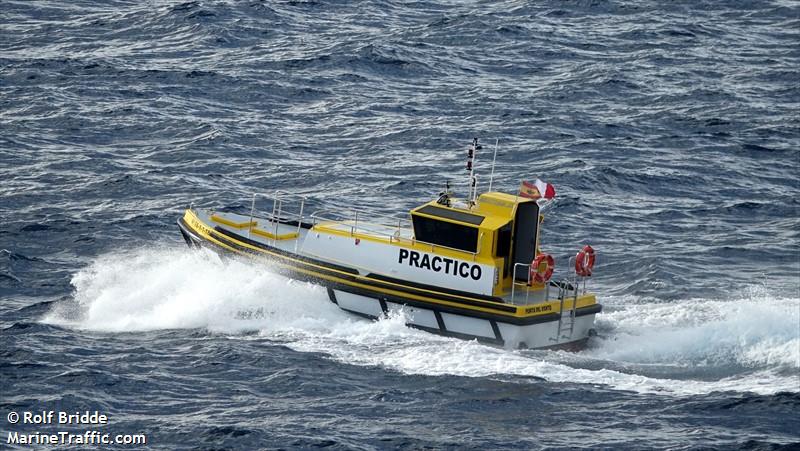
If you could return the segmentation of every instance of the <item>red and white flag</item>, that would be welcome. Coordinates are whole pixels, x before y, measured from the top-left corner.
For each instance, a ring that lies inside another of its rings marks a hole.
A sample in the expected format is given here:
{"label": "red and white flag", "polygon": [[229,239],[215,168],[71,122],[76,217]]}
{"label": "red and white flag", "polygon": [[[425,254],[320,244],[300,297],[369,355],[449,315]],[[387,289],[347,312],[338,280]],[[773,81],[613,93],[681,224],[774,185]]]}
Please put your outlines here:
{"label": "red and white flag", "polygon": [[519,196],[534,199],[538,199],[542,198],[546,199],[550,199],[554,198],[556,194],[555,189],[551,184],[544,182],[537,178],[534,182],[523,181],[520,189]]}

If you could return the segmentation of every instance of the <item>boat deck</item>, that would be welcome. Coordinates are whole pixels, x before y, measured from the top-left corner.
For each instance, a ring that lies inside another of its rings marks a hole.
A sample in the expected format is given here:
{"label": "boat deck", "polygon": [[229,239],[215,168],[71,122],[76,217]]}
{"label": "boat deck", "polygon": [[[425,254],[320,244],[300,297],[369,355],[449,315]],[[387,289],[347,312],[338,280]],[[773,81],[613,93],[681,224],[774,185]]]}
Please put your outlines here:
{"label": "boat deck", "polygon": [[524,285],[517,285],[513,293],[509,292],[501,297],[506,303],[514,305],[530,305],[557,300],[558,288],[552,286],[550,290],[528,287]]}
{"label": "boat deck", "polygon": [[208,224],[212,224],[222,229],[227,230],[259,243],[275,247],[282,250],[294,252],[298,250],[308,232],[308,229],[263,218],[253,217],[251,222],[250,215],[244,215],[228,212],[216,212],[199,209],[195,211],[199,219]]}

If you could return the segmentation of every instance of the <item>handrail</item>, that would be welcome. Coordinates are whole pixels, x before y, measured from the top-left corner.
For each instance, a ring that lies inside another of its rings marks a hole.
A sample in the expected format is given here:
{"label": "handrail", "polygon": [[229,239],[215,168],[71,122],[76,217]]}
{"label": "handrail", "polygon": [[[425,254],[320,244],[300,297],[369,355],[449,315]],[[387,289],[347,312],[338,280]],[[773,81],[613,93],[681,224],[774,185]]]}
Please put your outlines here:
{"label": "handrail", "polygon": [[[511,303],[516,305],[515,298],[515,285],[524,285],[528,287],[531,285],[530,270],[526,271],[527,276],[527,280],[525,284],[520,283],[516,281],[516,268],[519,266],[527,267],[530,268],[530,264],[520,263],[515,263],[513,267],[512,275],[512,282]],[[529,287],[526,291],[526,304],[527,306],[530,292]]]}
{"label": "handrail", "polygon": [[[473,252],[420,240],[413,237],[409,239],[412,243],[418,243],[430,246],[432,252],[437,248],[445,249],[457,252],[471,255],[474,261],[480,252],[480,247],[484,235],[482,232],[479,236],[478,250]],[[406,238],[398,233],[402,228],[402,224],[403,218],[396,218],[399,219],[397,228],[391,227],[395,230],[395,234],[388,234],[383,230],[377,230],[374,228],[364,227],[360,227],[361,231],[371,232],[379,235],[386,236],[392,241],[396,240],[399,242]],[[328,212],[328,210],[320,210],[309,216],[316,220],[326,220],[331,222],[343,224],[345,222],[340,220],[335,220],[331,218],[322,217],[318,214]],[[357,215],[358,211],[352,210],[354,213],[354,226],[351,226],[351,235],[359,231],[357,224]],[[390,217],[384,219],[396,219]],[[388,227],[388,223],[383,225]]]}
{"label": "handrail", "polygon": [[[321,209],[323,210],[318,210],[309,215],[309,218],[313,220],[319,219],[322,220],[328,220],[332,222],[338,222],[331,219],[327,218],[321,216],[320,213],[330,213],[334,214],[339,213],[330,209]],[[316,222],[312,221],[312,225],[316,225]]]}
{"label": "handrail", "polygon": [[[399,241],[402,237],[400,232],[403,228],[404,217],[394,217],[378,216],[377,218],[380,222],[376,223],[375,221],[366,222],[366,224],[373,224],[385,227],[382,231],[374,227],[359,225],[359,221],[364,225],[363,215],[367,213],[364,209],[350,209],[344,210],[350,214],[345,215],[342,211],[335,211],[331,209],[327,209],[317,210],[309,216],[313,221],[311,222],[315,225],[320,221],[328,221],[339,224],[349,225],[351,235],[355,235],[358,231],[365,231],[388,237],[390,241],[397,240]],[[322,216],[322,214],[327,214],[346,217],[343,219],[335,219],[331,217]],[[397,226],[390,225],[387,220],[397,220]],[[394,233],[387,233],[386,229],[394,230]],[[353,224],[345,224],[348,220]]]}
{"label": "handrail", "polygon": [[[271,194],[257,193],[253,193],[251,204],[250,221],[250,225],[248,228],[248,237],[250,237],[254,215],[255,215],[255,205],[257,197],[262,197],[273,201],[271,217],[268,222],[274,223],[274,235],[273,241],[277,240],[278,232],[278,228],[283,211],[283,203],[286,198],[294,198],[300,201],[300,205],[299,214],[290,214],[287,218],[297,217],[298,224],[296,233],[299,235],[302,223],[304,206],[306,200],[306,196],[291,193],[279,190]],[[299,243],[295,242],[295,251]]]}
{"label": "handrail", "polygon": [[[403,221],[405,215],[388,216],[375,214],[374,216],[369,210],[354,208],[352,208],[344,209],[345,212],[349,212],[353,215],[357,214],[365,216],[371,216],[377,219],[393,220],[391,221],[397,220]],[[331,208],[325,208],[316,211],[309,216],[311,218],[317,218],[323,220],[328,220],[334,222],[340,222],[331,218],[323,217],[322,218],[321,213],[340,215],[342,214],[342,210],[335,210]]]}
{"label": "handrail", "polygon": [[[388,237],[390,241],[401,241],[408,238],[402,236],[401,231],[405,228],[404,223],[408,226],[407,229],[412,231],[411,244],[418,243],[429,246],[432,252],[438,248],[469,255],[470,254],[474,262],[480,252],[484,237],[483,231],[479,235],[476,250],[471,252],[465,250],[429,242],[416,239],[413,235],[410,218],[405,215],[387,216],[376,215],[372,217],[378,221],[377,224],[386,228],[380,230],[374,227],[364,226],[364,216],[370,214],[368,210],[353,208],[346,209],[347,214],[340,210],[328,208],[315,211],[308,217],[314,226],[323,221],[329,221],[335,223],[343,224],[347,221],[353,221],[350,225],[350,232],[351,236],[360,231],[368,232]],[[294,198],[300,200],[300,213],[288,215],[286,219],[298,218],[298,236],[301,227],[306,196],[279,190],[271,194],[261,193],[253,193],[251,204],[250,220],[252,224],[255,213],[255,207],[256,199],[260,197],[273,201],[273,205],[270,222],[274,222],[276,237],[278,235],[277,230],[283,210],[283,204],[287,197]],[[337,216],[347,216],[343,219],[333,219]],[[393,224],[397,220],[397,226],[390,225],[390,220]],[[394,233],[387,233],[387,229],[394,230]],[[375,223],[375,221],[370,221],[365,224]],[[248,229],[248,238],[250,235],[250,229]]]}
{"label": "handrail", "polygon": [[[277,195],[266,194],[260,193],[253,193],[251,204],[251,218],[252,220],[252,215],[255,209],[255,202],[257,198],[264,198],[273,201],[273,210],[272,214],[275,215],[276,211],[276,203],[283,203],[284,199]],[[289,193],[278,192],[292,197],[296,197],[298,201],[304,202],[307,197],[299,195],[293,195]]]}
{"label": "handrail", "polygon": [[[351,228],[351,236],[360,230],[377,234],[383,236],[387,236],[391,242],[395,240],[401,241],[405,238],[399,233],[402,228],[402,222],[408,218],[398,217],[378,217],[378,219],[398,219],[398,224],[396,228],[387,224],[381,224],[395,230],[395,234],[388,234],[383,230],[376,230],[375,228],[363,227],[358,227],[358,214],[366,212],[364,210],[354,209],[346,210],[352,213],[354,219],[345,219],[352,220],[354,224],[350,226]],[[413,237],[409,240],[413,243],[418,243],[430,246],[432,253],[437,248],[446,249],[455,252],[467,254],[472,256],[474,262],[477,258],[478,253],[479,255],[484,235],[483,231],[479,235],[477,248],[474,252],[420,240]],[[314,212],[309,217],[315,220],[320,220],[343,224],[345,220],[338,220],[331,218],[321,216],[321,213],[343,214],[339,212],[329,209],[323,209]]]}

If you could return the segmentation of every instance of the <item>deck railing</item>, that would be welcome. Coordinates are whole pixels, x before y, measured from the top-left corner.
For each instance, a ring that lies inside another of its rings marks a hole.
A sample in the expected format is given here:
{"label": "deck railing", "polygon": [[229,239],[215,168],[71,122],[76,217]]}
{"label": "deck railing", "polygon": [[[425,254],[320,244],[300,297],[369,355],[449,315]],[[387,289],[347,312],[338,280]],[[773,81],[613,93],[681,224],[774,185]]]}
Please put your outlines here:
{"label": "deck railing", "polygon": [[[328,209],[316,211],[310,215],[313,226],[324,221],[349,227],[351,236],[364,232],[378,236],[387,237],[390,242],[399,242],[406,241],[412,244],[419,243],[430,247],[432,253],[437,249],[444,249],[469,255],[474,261],[479,253],[484,235],[483,231],[479,234],[477,246],[477,250],[473,252],[419,240],[415,239],[409,218],[403,217],[381,216],[362,209],[354,209],[350,208],[345,215],[340,211],[335,211]],[[373,220],[365,223],[363,217],[369,217]],[[409,231],[405,236],[403,230]],[[387,234],[387,230],[394,231]]]}
{"label": "deck railing", "polygon": [[[273,241],[276,241],[279,234],[278,229],[280,223],[294,220],[298,223],[296,233],[299,236],[303,221],[303,217],[306,200],[305,196],[290,193],[283,191],[277,191],[272,194],[264,194],[254,193],[252,197],[249,223],[251,224],[248,230],[248,238],[250,238],[253,220],[256,214],[256,201],[259,197],[272,201],[272,210],[269,217],[265,218],[269,221],[273,236]],[[284,209],[284,201],[293,200],[299,203],[299,210],[296,214],[291,210]],[[299,244],[299,240],[295,242],[295,252]]]}
{"label": "deck railing", "polygon": [[[545,282],[545,295],[542,302],[550,302],[550,288],[552,283],[558,288],[559,316],[556,336],[549,339],[554,342],[564,339],[570,339],[574,332],[577,315],[578,299],[581,294],[586,294],[586,277],[573,273],[556,283],[549,281]],[[517,286],[525,286],[525,304],[528,304],[532,284],[530,272],[531,264],[516,263],[513,268],[510,304],[519,305],[516,300]],[[526,268],[528,279],[524,282],[517,281],[516,276],[518,267]],[[567,268],[574,267],[576,257],[569,257]],[[564,306],[570,297],[570,308],[565,312]]]}
{"label": "deck railing", "polygon": [[[309,216],[312,225],[316,225],[322,222],[329,222],[335,224],[340,224],[350,229],[351,236],[355,236],[359,232],[365,232],[379,236],[388,237],[391,241],[399,241],[403,236],[403,230],[411,230],[409,219],[403,217],[383,216],[361,209],[356,209],[352,208],[344,211],[336,211],[329,209],[317,210]],[[365,221],[364,218],[369,218],[369,222]]]}
{"label": "deck railing", "polygon": [[[559,298],[562,302],[563,307],[563,298],[568,294],[574,299],[573,306],[577,303],[577,300],[580,295],[586,294],[587,290],[586,285],[587,281],[587,277],[580,276],[573,272],[566,277],[562,278],[560,282],[554,282],[548,281],[545,285],[545,292],[544,301],[550,300],[550,288],[552,283],[559,287]],[[531,264],[519,263],[515,263],[513,269],[510,303],[516,304],[517,287],[524,287],[525,295],[525,302],[527,305],[532,285],[530,270]],[[524,282],[516,280],[517,268],[524,268],[528,277]],[[575,256],[569,258],[567,268],[573,268],[575,263]],[[572,287],[568,289],[564,287]],[[563,288],[564,293],[561,292]]]}
{"label": "deck railing", "polygon": [[[410,218],[403,216],[387,216],[374,213],[367,210],[352,208],[345,210],[321,209],[305,217],[304,211],[307,200],[306,196],[280,191],[270,194],[254,193],[251,201],[250,222],[256,217],[256,200],[262,198],[272,202],[272,208],[268,218],[274,235],[278,236],[278,227],[281,222],[297,221],[297,232],[299,236],[302,223],[307,219],[313,227],[322,222],[328,222],[341,225],[349,229],[351,236],[361,233],[365,233],[388,238],[390,243],[407,241],[413,245],[418,243],[430,247],[431,253],[438,249],[445,249],[470,256],[475,261],[483,243],[484,233],[479,233],[477,247],[473,252],[415,239]],[[299,208],[286,208],[289,202],[299,203]],[[364,218],[369,218],[368,223]],[[250,229],[247,236],[250,237]]]}

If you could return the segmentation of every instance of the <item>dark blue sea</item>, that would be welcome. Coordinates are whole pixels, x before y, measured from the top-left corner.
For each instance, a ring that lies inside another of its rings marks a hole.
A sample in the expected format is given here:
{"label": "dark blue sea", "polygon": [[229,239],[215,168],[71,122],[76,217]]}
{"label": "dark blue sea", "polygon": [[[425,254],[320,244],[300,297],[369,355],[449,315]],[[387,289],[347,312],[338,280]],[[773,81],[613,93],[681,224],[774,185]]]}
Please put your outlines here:
{"label": "dark blue sea", "polygon": [[[1,0],[0,16],[0,448],[205,450],[310,449],[800,449],[800,4],[796,1],[408,1],[89,1]],[[309,196],[316,205],[339,209],[355,206],[396,215],[431,199],[450,181],[457,194],[466,195],[465,152],[473,136],[485,144],[477,159],[478,189],[487,190],[495,142],[498,148],[493,188],[515,193],[521,181],[539,178],[554,185],[558,194],[545,219],[541,247],[556,257],[556,277],[567,275],[567,259],[589,242],[600,256],[589,285],[605,308],[587,349],[579,352],[501,349],[408,329],[401,314],[374,322],[350,316],[329,302],[323,288],[282,278],[263,267],[186,248],[175,222],[189,204],[247,211],[253,193],[284,191]],[[119,434],[147,434],[146,446],[9,444],[9,435],[92,429]],[[104,426],[12,423],[9,413],[97,411],[110,417]]]}

